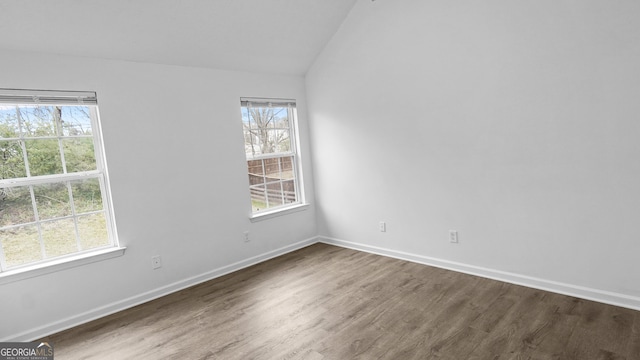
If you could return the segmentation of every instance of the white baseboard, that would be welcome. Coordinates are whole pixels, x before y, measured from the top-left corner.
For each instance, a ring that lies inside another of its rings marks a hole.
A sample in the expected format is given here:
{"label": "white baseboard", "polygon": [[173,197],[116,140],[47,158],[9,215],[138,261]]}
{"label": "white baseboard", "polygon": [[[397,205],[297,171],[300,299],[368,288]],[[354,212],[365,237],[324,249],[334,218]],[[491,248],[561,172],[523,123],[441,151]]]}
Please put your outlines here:
{"label": "white baseboard", "polygon": [[623,294],[595,289],[522,275],[440,259],[383,248],[327,237],[319,236],[318,241],[324,243],[380,255],[464,273],[523,286],[580,298],[640,311],[640,298]]}
{"label": "white baseboard", "polygon": [[68,318],[1,339],[0,342],[10,342],[33,341],[44,337],[138,305],[233,272],[268,260],[319,242],[413,262],[491,279],[585,299],[636,310],[640,310],[640,298],[632,296],[579,286],[532,277],[440,259],[383,248],[327,237],[314,237],[259,255],[180,281],[73,316]]}
{"label": "white baseboard", "polygon": [[44,337],[112,314],[184,289],[219,277],[302,248],[317,242],[317,238],[314,237],[277,249],[195,276],[125,299],[52,323],[17,334],[15,334],[8,338],[0,339],[0,342],[14,342],[33,341]]}

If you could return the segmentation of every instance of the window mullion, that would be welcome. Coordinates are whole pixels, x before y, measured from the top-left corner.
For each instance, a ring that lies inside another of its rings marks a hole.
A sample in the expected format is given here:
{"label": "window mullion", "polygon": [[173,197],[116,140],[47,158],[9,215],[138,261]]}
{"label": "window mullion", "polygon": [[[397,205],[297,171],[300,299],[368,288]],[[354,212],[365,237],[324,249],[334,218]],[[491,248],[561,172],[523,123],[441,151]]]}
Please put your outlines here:
{"label": "window mullion", "polygon": [[23,122],[19,106],[16,106],[16,116],[18,123],[20,143],[22,151],[23,159],[25,167],[25,173],[27,177],[30,177],[30,168],[27,155],[26,144],[24,137],[25,130],[24,129],[24,122]]}
{"label": "window mullion", "polygon": [[285,204],[284,191],[283,182],[282,163],[282,158],[281,156],[278,160],[278,166],[279,180],[280,194],[281,200],[281,204],[284,205]]}
{"label": "window mullion", "polygon": [[41,223],[38,211],[37,204],[35,197],[35,193],[33,187],[33,185],[29,185],[29,189],[31,198],[34,215],[34,219],[38,230],[38,234],[39,242],[41,250],[41,259],[46,259],[46,249],[44,244],[44,240],[42,234]]}
{"label": "window mullion", "polygon": [[266,166],[265,161],[264,159],[261,160],[263,171],[263,176],[262,176],[264,188],[265,198],[265,207],[268,208],[270,207],[269,202],[269,191],[267,183],[267,170]]}
{"label": "window mullion", "polygon": [[249,123],[248,124],[249,130],[248,128],[249,135],[252,154],[254,157],[256,152],[255,147],[256,146],[254,136],[252,125],[252,123],[255,123],[255,119],[252,118],[251,110],[251,106],[249,104],[247,107],[247,118]]}
{"label": "window mullion", "polygon": [[67,173],[67,169],[64,151],[62,139],[63,138],[59,137],[57,138],[58,142],[59,151],[61,156],[61,160],[63,172],[65,174]]}
{"label": "window mullion", "polygon": [[303,178],[300,159],[299,156],[299,130],[298,132],[296,113],[292,107],[289,107],[288,112],[289,116],[290,116],[289,120],[292,158],[292,170],[295,176],[294,181],[294,190],[296,202],[304,201],[302,191],[302,184]]}
{"label": "window mullion", "polygon": [[69,203],[71,210],[72,216],[74,223],[74,228],[76,239],[76,243],[78,251],[81,251],[82,249],[79,233],[78,224],[78,219],[75,207],[73,194],[70,181],[66,181],[65,184],[67,188],[69,199]]}
{"label": "window mullion", "polygon": [[89,113],[91,121],[92,131],[92,136],[94,148],[94,154],[96,162],[96,167],[99,171],[104,172],[105,166],[105,162],[103,158],[104,151],[103,146],[102,134],[100,130],[100,126],[98,118],[98,111],[96,106],[89,106]]}
{"label": "window mullion", "polygon": [[30,171],[30,167],[27,154],[26,143],[22,138],[20,141],[21,149],[22,147],[24,166],[25,164],[25,173],[27,177],[30,177],[31,176]]}

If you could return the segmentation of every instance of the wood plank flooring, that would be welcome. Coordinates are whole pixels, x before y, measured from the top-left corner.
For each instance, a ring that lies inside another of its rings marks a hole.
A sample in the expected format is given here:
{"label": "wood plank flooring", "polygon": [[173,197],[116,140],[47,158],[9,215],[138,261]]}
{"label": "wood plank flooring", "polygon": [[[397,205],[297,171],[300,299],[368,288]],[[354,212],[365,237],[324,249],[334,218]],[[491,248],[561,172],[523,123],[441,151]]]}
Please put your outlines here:
{"label": "wood plank flooring", "polygon": [[43,339],[54,343],[56,360],[73,359],[328,359],[482,359],[576,359],[581,360],[640,359],[640,312],[481,278],[413,263],[323,244],[316,244],[303,249]]}

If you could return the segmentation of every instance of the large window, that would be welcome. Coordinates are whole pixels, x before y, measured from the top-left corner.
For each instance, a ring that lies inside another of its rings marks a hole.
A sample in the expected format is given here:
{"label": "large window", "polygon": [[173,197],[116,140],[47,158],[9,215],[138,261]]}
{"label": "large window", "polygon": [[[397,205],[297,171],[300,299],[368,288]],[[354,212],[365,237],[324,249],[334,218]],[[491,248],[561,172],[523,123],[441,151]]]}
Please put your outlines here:
{"label": "large window", "polygon": [[98,118],[96,94],[91,92],[62,92],[0,89],[0,272],[84,253],[92,253],[115,245],[110,208],[107,194],[108,190]]}
{"label": "large window", "polygon": [[301,203],[300,179],[297,154],[296,105],[294,100],[266,99],[254,99],[242,98],[241,103],[242,118],[244,133],[244,140],[249,179],[249,188],[253,213],[258,214],[265,211],[288,207]]}

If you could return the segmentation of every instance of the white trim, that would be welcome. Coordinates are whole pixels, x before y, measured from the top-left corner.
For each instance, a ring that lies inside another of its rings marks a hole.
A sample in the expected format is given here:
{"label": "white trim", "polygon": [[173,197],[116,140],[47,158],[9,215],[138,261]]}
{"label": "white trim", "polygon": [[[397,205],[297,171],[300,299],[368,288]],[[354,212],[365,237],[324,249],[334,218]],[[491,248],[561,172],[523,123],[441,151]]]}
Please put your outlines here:
{"label": "white trim", "polygon": [[24,186],[46,184],[69,181],[82,180],[90,178],[99,178],[104,175],[98,170],[89,171],[49,175],[43,175],[19,178],[1,179],[0,182],[0,186],[4,188]]}
{"label": "white trim", "polygon": [[640,298],[632,296],[552,281],[440,259],[336,239],[328,237],[317,236],[274,250],[183,280],[119,301],[58,321],[8,337],[0,339],[0,342],[19,341],[32,341],[91,321],[132,307],[216,278],[268,260],[319,242],[413,262],[425,265],[432,266],[538,289],[632,309],[640,311]]}
{"label": "white trim", "polygon": [[241,106],[252,107],[269,107],[296,108],[296,99],[272,98],[261,98],[241,97]]}
{"label": "white trim", "polygon": [[250,220],[252,223],[269,219],[276,217],[285,215],[296,212],[308,210],[310,204],[295,204],[290,206],[273,208],[256,213],[250,214]]}
{"label": "white trim", "polygon": [[[261,176],[263,181],[261,184],[249,185],[249,193],[251,198],[251,189],[257,187],[264,186],[265,190],[265,202],[267,209],[256,212],[252,212],[249,217],[252,222],[258,221],[289,213],[294,211],[293,209],[307,205],[305,200],[304,191],[304,185],[302,181],[302,169],[299,156],[300,156],[298,124],[297,112],[295,104],[295,100],[283,100],[287,102],[287,112],[288,126],[286,129],[289,134],[290,151],[265,154],[261,153],[257,155],[253,153],[253,140],[251,145],[252,149],[252,154],[247,154],[246,150],[247,145],[245,136],[245,149],[246,161],[261,161],[264,168],[264,160],[269,159],[279,159],[278,164],[280,169],[282,158],[291,157],[293,179],[289,179],[285,180],[281,178],[277,181],[270,182],[266,182],[266,169],[263,169],[263,174],[256,176]],[[279,184],[283,203],[285,202],[282,186],[284,181],[290,181],[293,180],[295,191],[295,202],[292,204],[287,204],[271,207],[269,203],[269,199],[267,185],[272,184]],[[275,104],[284,99],[273,99],[241,98],[241,108],[243,128],[243,134],[247,135],[245,124],[244,110],[247,109],[248,121],[249,125],[252,123],[250,111],[251,108],[270,107]],[[250,128],[249,136],[253,139],[253,135]],[[256,104],[251,103],[256,100],[261,100]]]}
{"label": "white trim", "polygon": [[111,247],[106,249],[84,253],[77,254],[52,260],[47,260],[37,264],[20,267],[16,269],[0,272],[0,285],[59,271],[91,263],[117,257],[124,255],[126,247]]}
{"label": "white trim", "polygon": [[219,277],[268,260],[305,247],[313,244],[317,242],[317,238],[313,237],[298,242],[215,269],[183,280],[118,301],[51,323],[13,335],[10,337],[0,339],[0,342],[14,342],[33,341],[58,332],[104,317],[170,294]]}
{"label": "white trim", "polygon": [[31,105],[69,105],[97,105],[97,97],[95,92],[87,91],[68,91],[46,90],[18,89],[0,89],[0,103]]}
{"label": "white trim", "polygon": [[250,157],[246,157],[246,161],[273,159],[281,158],[290,156],[291,157],[295,157],[295,153],[290,151],[286,152],[276,152],[264,154],[252,155]]}
{"label": "white trim", "polygon": [[334,238],[318,236],[319,242],[342,247],[413,262],[491,279],[565,295],[636,310],[640,310],[640,297],[633,296],[575,285],[503,271],[465,264],[457,262],[420,255],[353,242],[346,241]]}

